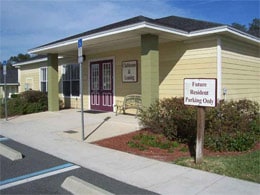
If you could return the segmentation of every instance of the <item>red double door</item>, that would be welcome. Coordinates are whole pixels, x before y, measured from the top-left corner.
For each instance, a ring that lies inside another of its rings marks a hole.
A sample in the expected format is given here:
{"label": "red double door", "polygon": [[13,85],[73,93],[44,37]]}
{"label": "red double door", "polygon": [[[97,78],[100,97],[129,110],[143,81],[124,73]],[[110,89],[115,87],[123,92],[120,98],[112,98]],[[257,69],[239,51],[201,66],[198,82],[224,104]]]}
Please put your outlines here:
{"label": "red double door", "polygon": [[113,111],[113,60],[105,60],[103,61],[99,61],[91,62],[90,65],[90,102],[91,110],[112,111]]}

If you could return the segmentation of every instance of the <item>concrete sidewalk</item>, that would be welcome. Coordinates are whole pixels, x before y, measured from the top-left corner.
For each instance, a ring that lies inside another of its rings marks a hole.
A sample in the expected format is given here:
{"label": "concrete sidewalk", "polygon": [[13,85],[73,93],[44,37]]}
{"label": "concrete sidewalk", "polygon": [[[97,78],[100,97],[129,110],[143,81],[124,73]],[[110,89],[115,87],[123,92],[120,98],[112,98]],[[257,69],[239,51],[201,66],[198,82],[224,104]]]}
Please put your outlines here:
{"label": "concrete sidewalk", "polygon": [[258,194],[260,191],[260,184],[245,181],[223,176],[159,161],[146,158],[102,147],[90,144],[88,142],[95,141],[100,139],[130,132],[140,129],[138,122],[133,116],[121,115],[117,116],[113,113],[85,114],[85,134],[87,138],[83,143],[81,140],[81,120],[80,113],[75,110],[65,110],[58,112],[46,112],[16,117],[7,121],[0,119],[0,134],[37,149],[98,172],[123,182],[161,194],[244,194]]}

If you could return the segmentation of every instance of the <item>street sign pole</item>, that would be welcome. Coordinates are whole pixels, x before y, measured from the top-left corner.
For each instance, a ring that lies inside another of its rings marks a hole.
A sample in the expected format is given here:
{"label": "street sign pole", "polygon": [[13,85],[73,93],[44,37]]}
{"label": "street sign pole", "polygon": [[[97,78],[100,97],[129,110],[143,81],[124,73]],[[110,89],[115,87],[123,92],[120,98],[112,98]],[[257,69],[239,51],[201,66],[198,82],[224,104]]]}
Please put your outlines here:
{"label": "street sign pole", "polygon": [[86,140],[85,139],[84,130],[84,116],[83,99],[83,75],[82,71],[83,73],[82,66],[83,61],[82,48],[82,39],[79,39],[78,42],[78,61],[80,68],[80,89],[81,105],[81,116],[82,132],[82,141]]}
{"label": "street sign pole", "polygon": [[3,69],[4,83],[5,98],[5,118],[6,122],[8,119],[7,115],[8,117],[7,110],[7,90],[6,77],[7,73],[6,66],[6,61],[3,61]]}

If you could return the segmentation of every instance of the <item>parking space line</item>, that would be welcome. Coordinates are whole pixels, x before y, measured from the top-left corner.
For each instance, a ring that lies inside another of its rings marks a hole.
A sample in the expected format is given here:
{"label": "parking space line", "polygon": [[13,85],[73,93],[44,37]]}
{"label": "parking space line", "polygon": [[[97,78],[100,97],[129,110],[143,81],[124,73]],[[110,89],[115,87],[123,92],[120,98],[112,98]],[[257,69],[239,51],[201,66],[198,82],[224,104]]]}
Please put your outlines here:
{"label": "parking space line", "polygon": [[73,163],[67,163],[62,165],[61,165],[39,171],[32,173],[20,176],[13,178],[8,179],[3,181],[0,181],[0,190],[2,190],[11,187],[21,184],[36,180],[54,175],[72,170],[79,168],[80,168],[80,166],[72,164]]}
{"label": "parking space line", "polygon": [[1,137],[0,140],[0,142],[3,141],[9,140],[9,138],[3,137]]}

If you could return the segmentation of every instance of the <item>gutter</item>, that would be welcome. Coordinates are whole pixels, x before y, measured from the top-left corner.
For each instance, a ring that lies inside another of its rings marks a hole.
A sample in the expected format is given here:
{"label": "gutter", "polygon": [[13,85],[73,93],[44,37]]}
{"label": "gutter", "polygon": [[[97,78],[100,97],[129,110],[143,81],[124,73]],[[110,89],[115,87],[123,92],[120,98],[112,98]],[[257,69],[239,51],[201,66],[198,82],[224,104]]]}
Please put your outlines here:
{"label": "gutter", "polygon": [[[45,62],[49,59],[47,57],[43,57],[43,58],[32,60],[29,59],[28,61],[20,62],[21,63],[16,63],[11,66],[13,66],[17,68],[19,68],[19,66],[21,66],[31,64],[42,62]],[[59,59],[65,58],[62,56],[58,56],[58,60]]]}
{"label": "gutter", "polygon": [[[256,43],[260,45],[260,39],[258,38],[238,30],[229,26],[220,26],[218,27],[201,30],[196,31],[188,32],[173,28],[160,25],[149,22],[141,22],[134,24],[105,31],[79,37],[74,38],[70,40],[66,40],[64,41],[35,48],[29,50],[28,53],[31,54],[39,52],[46,50],[53,49],[74,44],[77,44],[78,39],[81,38],[83,42],[108,36],[126,32],[142,29],[146,28],[160,31],[182,36],[185,38],[191,38],[193,37],[206,35],[227,32]],[[18,64],[22,65],[24,64],[20,63]]]}

